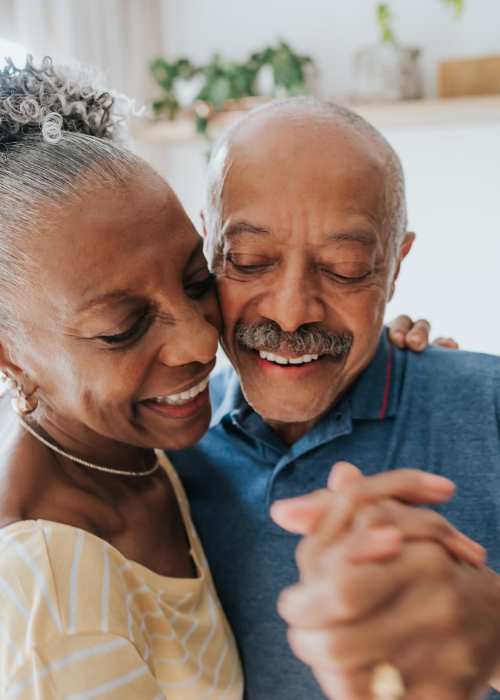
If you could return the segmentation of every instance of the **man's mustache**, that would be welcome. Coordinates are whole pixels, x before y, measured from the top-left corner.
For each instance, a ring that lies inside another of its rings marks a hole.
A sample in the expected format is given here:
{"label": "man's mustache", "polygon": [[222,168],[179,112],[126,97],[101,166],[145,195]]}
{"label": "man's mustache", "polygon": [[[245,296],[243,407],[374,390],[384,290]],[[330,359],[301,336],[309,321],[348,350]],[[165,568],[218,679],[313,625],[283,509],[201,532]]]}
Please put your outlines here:
{"label": "man's mustache", "polygon": [[353,334],[345,331],[339,332],[329,331],[317,326],[303,326],[292,332],[284,332],[275,321],[263,321],[252,324],[236,323],[236,339],[239,345],[246,349],[264,351],[272,351],[285,350],[298,356],[309,354],[328,355],[338,358],[347,355],[353,345]]}

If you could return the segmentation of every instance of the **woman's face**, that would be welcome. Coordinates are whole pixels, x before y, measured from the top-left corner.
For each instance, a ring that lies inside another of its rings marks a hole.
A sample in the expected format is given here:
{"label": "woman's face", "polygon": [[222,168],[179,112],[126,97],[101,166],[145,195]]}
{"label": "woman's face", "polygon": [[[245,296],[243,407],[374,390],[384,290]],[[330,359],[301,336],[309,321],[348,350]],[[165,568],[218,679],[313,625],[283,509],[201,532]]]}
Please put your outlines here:
{"label": "woman's face", "polygon": [[96,187],[82,196],[82,202],[58,213],[54,224],[39,233],[30,251],[40,271],[32,275],[16,303],[21,328],[28,334],[23,339],[21,333],[10,348],[12,358],[38,390],[41,425],[52,425],[73,440],[98,447],[108,440],[145,447],[183,448],[197,441],[207,429],[210,417],[208,390],[202,390],[214,365],[221,322],[212,278],[207,269],[199,237],[172,191],[159,176],[145,167],[131,176],[128,187]]}

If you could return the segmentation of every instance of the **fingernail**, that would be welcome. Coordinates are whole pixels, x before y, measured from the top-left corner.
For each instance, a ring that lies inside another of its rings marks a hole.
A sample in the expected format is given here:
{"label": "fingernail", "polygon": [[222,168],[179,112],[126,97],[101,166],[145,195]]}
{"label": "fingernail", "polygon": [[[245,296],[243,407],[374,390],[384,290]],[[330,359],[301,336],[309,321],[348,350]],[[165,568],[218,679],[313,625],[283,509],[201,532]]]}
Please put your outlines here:
{"label": "fingernail", "polygon": [[439,475],[431,474],[425,474],[423,478],[424,478],[426,485],[433,489],[449,492],[455,490],[455,486],[454,482],[447,478]]}

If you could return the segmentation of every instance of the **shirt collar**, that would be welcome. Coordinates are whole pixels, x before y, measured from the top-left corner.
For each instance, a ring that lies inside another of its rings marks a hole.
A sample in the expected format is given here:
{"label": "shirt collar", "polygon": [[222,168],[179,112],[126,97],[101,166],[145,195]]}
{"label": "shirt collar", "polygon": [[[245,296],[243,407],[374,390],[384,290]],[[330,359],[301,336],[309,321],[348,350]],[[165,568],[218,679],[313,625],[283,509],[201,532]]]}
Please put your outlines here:
{"label": "shirt collar", "polygon": [[[388,340],[386,330],[381,335],[375,355],[368,366],[344,396],[350,402],[352,419],[365,420],[382,420],[396,415],[399,399],[403,358],[404,354],[393,346]],[[237,373],[233,370],[221,375],[220,379],[225,382],[224,395],[220,403],[214,409],[210,427],[217,426],[226,415],[231,414],[240,417],[252,411],[243,395]],[[338,408],[334,406],[327,413]]]}
{"label": "shirt collar", "polygon": [[371,362],[355,382],[348,392],[351,408],[352,418],[360,420],[382,420],[396,415],[398,407],[402,374],[404,353],[397,349],[389,342],[387,333],[385,329],[380,338],[377,350]]}

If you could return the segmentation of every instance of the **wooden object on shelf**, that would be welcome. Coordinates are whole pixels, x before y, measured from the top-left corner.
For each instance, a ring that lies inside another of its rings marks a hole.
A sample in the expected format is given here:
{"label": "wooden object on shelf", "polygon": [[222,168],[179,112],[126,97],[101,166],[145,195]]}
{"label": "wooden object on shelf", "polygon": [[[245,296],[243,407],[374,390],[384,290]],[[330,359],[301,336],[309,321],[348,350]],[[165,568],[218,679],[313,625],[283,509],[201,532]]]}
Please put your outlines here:
{"label": "wooden object on shelf", "polygon": [[500,94],[500,55],[492,55],[478,58],[450,60],[440,62],[438,66],[438,93],[440,97],[455,97]]}

